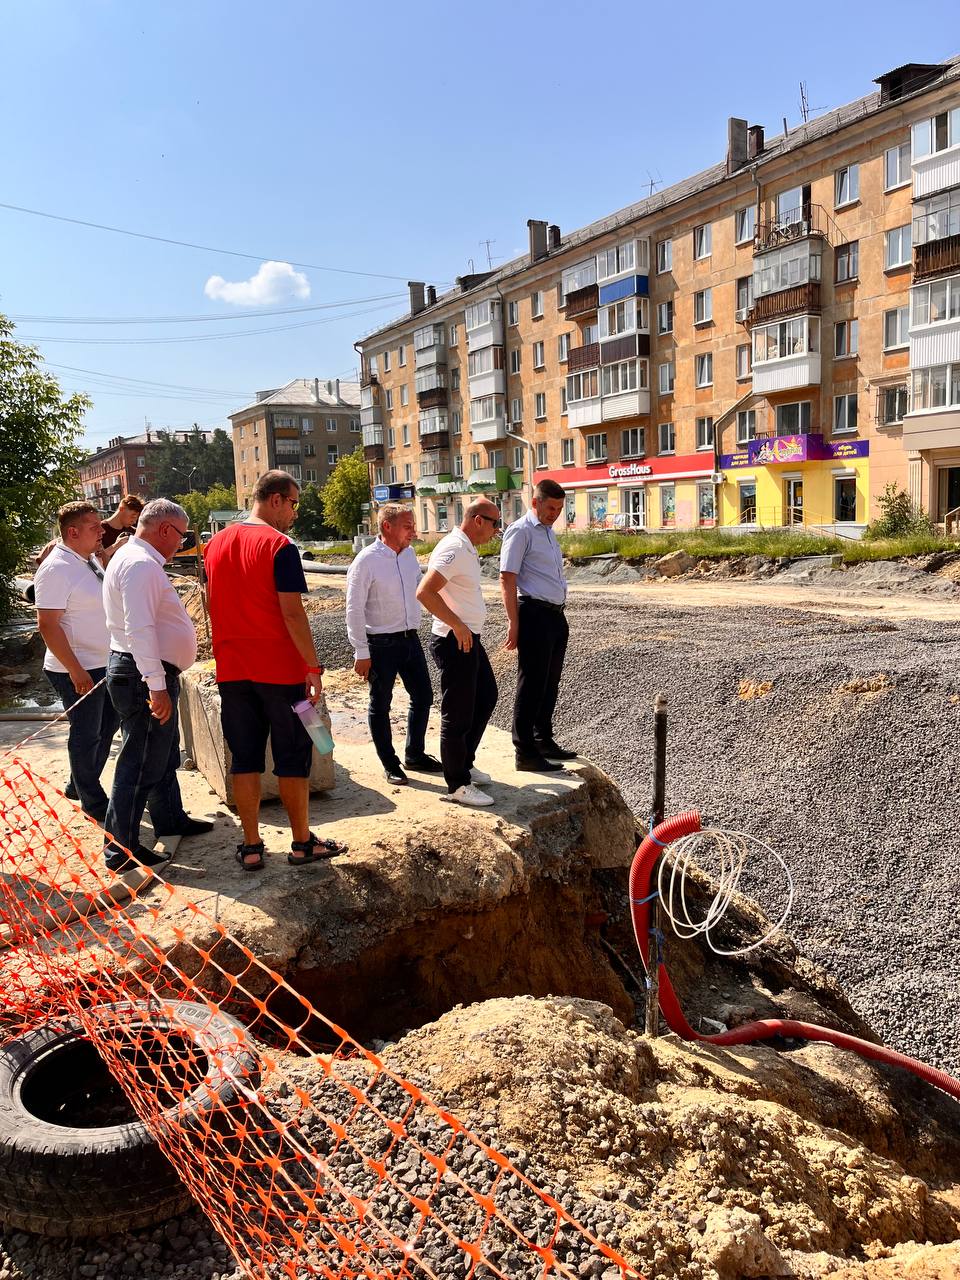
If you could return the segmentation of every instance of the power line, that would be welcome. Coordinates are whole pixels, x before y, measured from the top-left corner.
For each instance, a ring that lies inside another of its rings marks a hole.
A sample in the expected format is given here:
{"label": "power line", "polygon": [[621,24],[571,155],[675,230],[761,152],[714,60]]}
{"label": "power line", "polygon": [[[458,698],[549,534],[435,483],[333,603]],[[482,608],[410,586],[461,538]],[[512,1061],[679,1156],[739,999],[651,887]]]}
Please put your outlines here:
{"label": "power line", "polygon": [[80,373],[90,376],[131,383],[147,387],[155,387],[162,390],[171,389],[181,391],[197,391],[207,394],[214,394],[228,397],[241,396],[247,396],[254,393],[245,392],[241,393],[219,389],[203,388],[180,384],[171,384],[154,380],[146,380],[82,368],[54,363],[44,360],[45,364],[49,367],[63,370],[73,373]]}
{"label": "power line", "polygon": [[17,313],[7,313],[8,319],[16,322],[88,325],[121,325],[199,323],[256,319],[333,310],[337,308],[370,303],[384,303],[393,302],[404,297],[400,292],[324,303],[267,310],[253,310],[234,313],[218,313],[214,315],[199,315],[140,317],[69,316]]}
{"label": "power line", "polygon": [[254,261],[284,261],[294,267],[364,277],[406,281],[409,277],[293,261],[270,254],[253,254],[139,232],[15,205],[0,201],[0,208],[47,219],[135,238]]}

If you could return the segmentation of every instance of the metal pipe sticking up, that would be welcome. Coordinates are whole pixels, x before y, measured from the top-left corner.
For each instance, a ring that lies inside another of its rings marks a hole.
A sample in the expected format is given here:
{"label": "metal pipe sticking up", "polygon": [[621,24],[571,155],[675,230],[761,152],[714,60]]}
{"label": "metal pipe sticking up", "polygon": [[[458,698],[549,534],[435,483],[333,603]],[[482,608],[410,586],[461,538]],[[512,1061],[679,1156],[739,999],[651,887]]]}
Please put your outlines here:
{"label": "metal pipe sticking up", "polygon": [[[667,696],[659,692],[654,698],[654,747],[653,792],[651,806],[650,830],[663,821],[665,812],[666,757],[667,737]],[[659,1036],[659,967],[655,961],[648,966],[645,1012],[645,1031],[648,1036],[655,1037]],[[655,898],[650,907],[649,932],[654,958],[660,954],[660,912],[658,903]]]}

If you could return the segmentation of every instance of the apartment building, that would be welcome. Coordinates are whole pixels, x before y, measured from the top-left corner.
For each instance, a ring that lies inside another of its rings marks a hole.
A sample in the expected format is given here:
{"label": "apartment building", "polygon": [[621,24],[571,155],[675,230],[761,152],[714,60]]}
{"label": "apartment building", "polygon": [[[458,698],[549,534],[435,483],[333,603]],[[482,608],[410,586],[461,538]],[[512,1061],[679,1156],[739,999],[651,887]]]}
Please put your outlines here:
{"label": "apartment building", "polygon": [[937,64],[908,64],[878,77],[876,92],[768,140],[762,126],[730,118],[726,158],[709,169],[565,237],[556,225],[530,221],[528,254],[495,271],[461,277],[444,295],[414,281],[408,315],[362,338],[361,423],[375,500],[414,500],[420,529],[434,533],[457,521],[468,496],[481,491],[497,501],[507,522],[522,513],[531,481],[549,475],[568,491],[564,525],[644,528],[800,525],[857,536],[877,513],[876,499],[888,482],[901,484],[938,520],[960,503],[960,58]]}
{"label": "apartment building", "polygon": [[258,477],[274,467],[287,471],[302,485],[313,484],[322,487],[340,458],[354,452],[361,440],[359,383],[328,379],[293,379],[281,388],[258,392],[255,402],[230,415],[231,421],[238,506],[244,509],[249,506],[253,488]]}
{"label": "apartment building", "polygon": [[[158,495],[152,490],[153,478],[150,454],[160,446],[155,431],[148,431],[127,437],[119,436],[112,438],[105,447],[97,450],[88,457],[79,469],[80,489],[83,497],[95,504],[104,516],[113,513],[120,498],[126,494],[135,494],[145,501]],[[194,428],[184,432],[170,431],[171,438],[186,440],[195,436]],[[200,433],[210,442],[213,432],[204,430]]]}

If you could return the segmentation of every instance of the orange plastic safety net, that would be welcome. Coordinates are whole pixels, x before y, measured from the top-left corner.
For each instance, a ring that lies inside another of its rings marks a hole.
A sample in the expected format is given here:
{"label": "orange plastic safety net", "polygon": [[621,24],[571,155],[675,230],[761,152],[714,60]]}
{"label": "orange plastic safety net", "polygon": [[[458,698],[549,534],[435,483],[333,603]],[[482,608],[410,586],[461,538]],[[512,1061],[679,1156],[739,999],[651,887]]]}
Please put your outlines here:
{"label": "orange plastic safety net", "polygon": [[103,833],[22,759],[14,756],[0,765],[0,902],[5,936],[0,954],[0,1017],[6,1038],[54,1020],[80,1024],[196,1200],[250,1277],[433,1280],[596,1276],[616,1280],[640,1275],[619,1253],[595,1237],[499,1152],[312,1006],[183,890],[145,872],[136,888],[117,882],[102,864]]}

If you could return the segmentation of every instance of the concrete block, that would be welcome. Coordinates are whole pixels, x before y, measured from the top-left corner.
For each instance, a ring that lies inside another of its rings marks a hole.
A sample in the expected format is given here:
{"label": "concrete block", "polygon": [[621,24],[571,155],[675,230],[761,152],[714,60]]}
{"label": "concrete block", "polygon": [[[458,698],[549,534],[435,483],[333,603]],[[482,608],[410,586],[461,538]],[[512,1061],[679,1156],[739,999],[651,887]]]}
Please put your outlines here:
{"label": "concrete block", "polygon": [[[180,676],[181,690],[179,705],[184,748],[215,793],[230,806],[234,804],[231,769],[232,755],[223,738],[220,715],[220,696],[214,677],[214,663],[209,661],[196,664]],[[310,786],[311,792],[331,790],[335,784],[332,752],[321,755],[314,749]],[[268,742],[266,757],[266,768],[262,781],[262,797],[266,799],[277,798],[279,794],[278,780],[273,773],[273,756]],[[325,701],[322,697],[318,707],[329,730],[330,720]]]}

